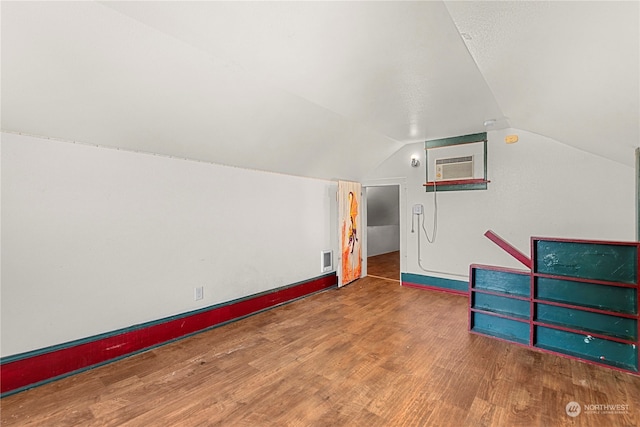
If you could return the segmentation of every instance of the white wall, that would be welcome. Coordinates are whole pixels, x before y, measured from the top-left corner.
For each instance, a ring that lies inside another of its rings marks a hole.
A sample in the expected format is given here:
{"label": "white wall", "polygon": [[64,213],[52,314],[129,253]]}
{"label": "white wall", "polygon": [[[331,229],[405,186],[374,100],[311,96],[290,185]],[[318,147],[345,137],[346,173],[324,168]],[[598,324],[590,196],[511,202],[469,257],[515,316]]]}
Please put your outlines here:
{"label": "white wall", "polygon": [[[334,216],[337,184],[329,181],[289,176],[2,133],[2,355],[6,356],[89,336],[203,307],[320,276],[320,252],[328,248],[338,253]],[[194,289],[204,285],[204,300],[194,302]]]}
{"label": "white wall", "polygon": [[[425,227],[431,232],[434,194],[424,192],[425,176],[424,161],[419,168],[411,168],[409,164],[412,154],[419,154],[424,159],[424,143],[409,144],[382,164],[364,180],[365,185],[396,182],[401,183],[401,231],[402,271],[462,280],[467,278],[469,263],[482,263],[520,268],[524,267],[482,235],[490,228],[528,255],[531,236],[599,239],[631,241],[635,239],[634,176],[633,168],[584,152],[536,134],[516,129],[507,129],[488,133],[488,177],[491,181],[486,191],[438,192],[438,231],[436,243],[432,245],[421,235],[423,267],[440,273],[425,273],[417,263],[417,233],[411,233],[412,206],[417,203],[424,204],[426,216]],[[519,143],[508,145],[504,143],[504,137],[509,134],[519,134]],[[628,155],[634,156],[631,148]]]}
{"label": "white wall", "polygon": [[384,226],[367,226],[367,256],[369,257],[388,253],[398,251],[400,247],[399,225],[388,225]]}

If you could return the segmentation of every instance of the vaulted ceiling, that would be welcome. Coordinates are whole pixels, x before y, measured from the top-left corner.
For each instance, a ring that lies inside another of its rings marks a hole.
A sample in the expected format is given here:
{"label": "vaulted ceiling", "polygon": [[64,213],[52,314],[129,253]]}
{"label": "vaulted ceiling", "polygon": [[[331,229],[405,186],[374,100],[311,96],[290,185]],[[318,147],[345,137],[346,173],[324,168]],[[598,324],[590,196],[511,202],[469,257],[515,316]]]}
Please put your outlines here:
{"label": "vaulted ceiling", "polygon": [[449,2],[435,1],[413,2],[164,2],[19,2],[1,1],[2,130],[310,177],[358,180],[406,143],[483,131],[487,120],[496,120],[488,129],[510,126],[548,136],[558,141],[631,166],[634,147],[640,146],[640,47],[639,2]]}

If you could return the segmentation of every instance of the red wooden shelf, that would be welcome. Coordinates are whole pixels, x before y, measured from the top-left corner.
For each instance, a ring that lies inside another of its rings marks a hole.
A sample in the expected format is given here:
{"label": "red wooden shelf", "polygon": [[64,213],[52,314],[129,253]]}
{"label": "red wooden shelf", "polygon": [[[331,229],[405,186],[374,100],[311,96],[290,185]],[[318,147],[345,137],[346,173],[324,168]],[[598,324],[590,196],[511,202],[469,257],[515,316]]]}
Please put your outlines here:
{"label": "red wooden shelf", "polygon": [[[502,267],[472,264],[470,268],[469,331],[544,352],[563,356],[640,376],[640,242],[619,242],[555,238],[531,238],[531,258],[520,252],[490,231],[485,235],[524,264],[532,267],[529,272]],[[521,304],[529,300],[528,319],[519,316],[527,311]],[[507,293],[509,289],[519,290],[517,294]],[[480,299],[481,295],[501,297]],[[528,276],[527,283],[523,281],[522,275]],[[522,293],[528,287],[528,296]]]}
{"label": "red wooden shelf", "polygon": [[486,314],[510,320],[518,321],[524,323],[530,323],[529,317],[513,315],[514,314],[508,314],[503,312],[487,310],[488,309],[476,308],[474,307],[470,309],[473,312]]}
{"label": "red wooden shelf", "polygon": [[570,332],[581,335],[586,334],[591,337],[617,342],[624,344],[629,344],[634,345],[638,341],[626,339],[605,334],[597,332],[590,331],[586,331],[582,329],[574,328],[565,326],[558,324],[551,323],[543,321],[533,320],[532,324],[536,326],[541,326],[554,329]]}
{"label": "red wooden shelf", "polygon": [[511,294],[503,292],[487,290],[483,289],[472,288],[472,292],[479,293],[496,296],[505,297],[510,299],[514,299],[524,301],[531,301],[531,297],[523,296],[515,294]]}
{"label": "red wooden shelf", "polygon": [[489,180],[481,179],[465,179],[461,180],[444,180],[436,182],[432,181],[428,182],[422,185],[428,187],[438,186],[459,185],[474,184],[478,184],[489,183]]}
{"label": "red wooden shelf", "polygon": [[587,283],[596,285],[611,286],[619,287],[624,288],[631,288],[635,289],[639,285],[620,282],[604,281],[606,280],[588,279],[561,275],[540,273],[535,272],[531,274],[536,277],[548,279],[561,280],[571,282]]}
{"label": "red wooden shelf", "polygon": [[557,307],[565,308],[587,312],[602,314],[631,319],[637,319],[639,315],[628,313],[596,308],[584,305],[580,305],[561,302],[545,299],[533,298],[533,302],[536,304],[542,304],[551,305]]}

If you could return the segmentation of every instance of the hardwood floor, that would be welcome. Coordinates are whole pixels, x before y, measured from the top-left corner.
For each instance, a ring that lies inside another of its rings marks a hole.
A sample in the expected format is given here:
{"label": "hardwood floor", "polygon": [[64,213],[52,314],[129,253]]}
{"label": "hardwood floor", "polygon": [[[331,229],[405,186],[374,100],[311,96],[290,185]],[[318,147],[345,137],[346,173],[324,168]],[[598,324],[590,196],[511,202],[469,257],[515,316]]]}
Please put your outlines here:
{"label": "hardwood floor", "polygon": [[379,255],[373,256],[367,258],[367,274],[374,277],[383,278],[399,281],[400,277],[400,251],[396,251]]}
{"label": "hardwood floor", "polygon": [[[2,426],[416,426],[636,426],[640,421],[640,377],[530,350],[467,332],[467,304],[466,297],[402,287],[395,281],[366,277],[338,290],[331,290],[77,375],[1,399]],[[585,404],[629,405],[623,414],[588,413]],[[571,419],[564,409],[571,400],[582,404],[582,413]]]}

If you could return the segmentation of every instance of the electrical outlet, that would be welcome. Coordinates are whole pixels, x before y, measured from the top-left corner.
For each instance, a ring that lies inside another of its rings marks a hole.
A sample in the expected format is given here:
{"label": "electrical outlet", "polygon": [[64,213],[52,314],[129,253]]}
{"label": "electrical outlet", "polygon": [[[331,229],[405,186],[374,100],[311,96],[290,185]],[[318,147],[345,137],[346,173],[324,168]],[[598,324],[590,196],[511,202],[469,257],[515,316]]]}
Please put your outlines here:
{"label": "electrical outlet", "polygon": [[200,287],[198,287],[194,288],[194,300],[202,300],[203,298],[203,294],[204,290],[202,286]]}

